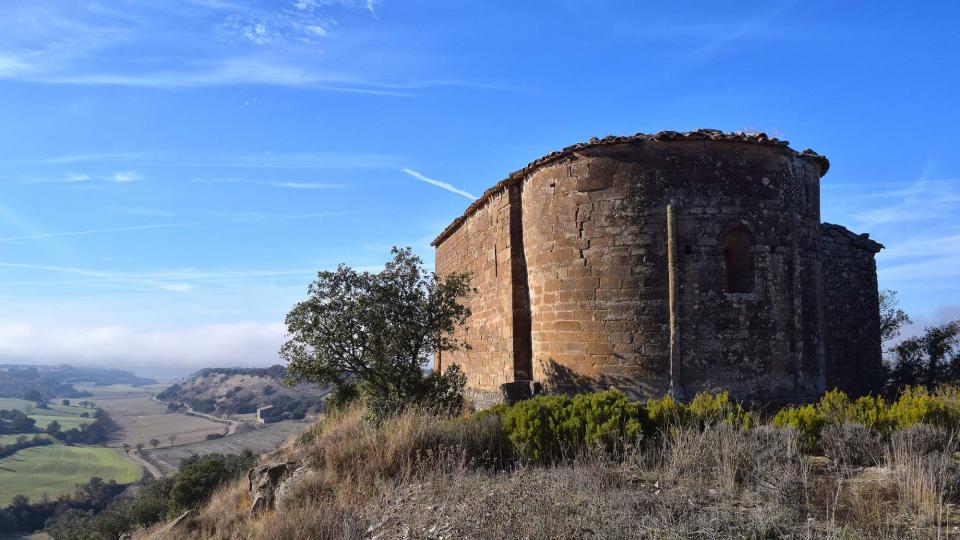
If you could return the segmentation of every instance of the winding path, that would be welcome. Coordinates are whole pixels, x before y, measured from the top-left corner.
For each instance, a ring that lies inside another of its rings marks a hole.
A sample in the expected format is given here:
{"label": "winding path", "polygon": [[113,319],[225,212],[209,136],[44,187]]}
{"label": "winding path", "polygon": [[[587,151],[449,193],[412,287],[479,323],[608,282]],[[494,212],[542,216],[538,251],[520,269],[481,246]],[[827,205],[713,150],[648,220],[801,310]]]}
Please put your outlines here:
{"label": "winding path", "polygon": [[153,477],[158,479],[163,476],[162,472],[155,466],[140,455],[138,450],[132,449],[127,451],[128,456],[137,463],[144,467]]}

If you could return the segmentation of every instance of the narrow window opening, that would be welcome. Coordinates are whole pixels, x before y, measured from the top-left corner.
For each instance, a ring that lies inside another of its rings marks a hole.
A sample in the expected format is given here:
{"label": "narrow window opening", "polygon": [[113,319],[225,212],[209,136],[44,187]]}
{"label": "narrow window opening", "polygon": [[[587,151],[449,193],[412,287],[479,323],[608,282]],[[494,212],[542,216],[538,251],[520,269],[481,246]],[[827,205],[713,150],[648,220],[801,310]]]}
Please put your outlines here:
{"label": "narrow window opening", "polygon": [[726,293],[747,293],[752,292],[754,285],[754,260],[752,250],[752,235],[745,226],[740,225],[727,232],[723,238],[723,248],[725,264],[725,277]]}

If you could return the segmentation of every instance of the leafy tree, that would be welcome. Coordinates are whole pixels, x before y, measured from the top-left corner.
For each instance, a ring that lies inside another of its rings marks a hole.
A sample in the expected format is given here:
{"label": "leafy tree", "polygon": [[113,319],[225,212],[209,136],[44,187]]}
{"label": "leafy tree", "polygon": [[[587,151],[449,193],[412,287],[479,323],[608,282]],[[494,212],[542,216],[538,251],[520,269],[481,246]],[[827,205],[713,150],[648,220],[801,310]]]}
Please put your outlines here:
{"label": "leafy tree", "polygon": [[226,455],[213,454],[205,456],[189,458],[181,463],[180,468],[169,491],[169,515],[175,515],[191,508],[195,508],[207,500],[214,490],[225,482],[237,477],[251,468],[257,458],[248,450],[238,455]]}
{"label": "leafy tree", "polygon": [[167,438],[171,446],[172,446],[177,439],[177,435],[173,434],[172,434],[167,437]]}
{"label": "leafy tree", "polygon": [[155,438],[151,438],[149,442],[151,446],[152,446],[156,449],[161,443],[160,439]]}
{"label": "leafy tree", "polygon": [[143,442],[139,442],[135,445],[138,452],[143,450],[144,446],[145,446]]}
{"label": "leafy tree", "polygon": [[98,514],[93,520],[92,525],[93,530],[97,533],[100,538],[109,539],[115,539],[120,538],[122,534],[131,530],[135,524],[131,512],[131,501],[122,499],[116,499],[107,505],[105,509]]}
{"label": "leafy tree", "polygon": [[92,529],[93,519],[92,512],[88,510],[87,511],[71,508],[64,512],[51,523],[45,530],[55,540],[98,540],[98,535],[96,535]]}
{"label": "leafy tree", "polygon": [[[462,390],[464,378],[457,368],[442,374],[425,376],[422,370],[433,352],[456,350],[467,346],[453,337],[452,332],[470,316],[470,310],[459,302],[469,292],[469,274],[456,273],[441,277],[425,269],[420,258],[409,248],[391,250],[393,258],[380,273],[359,272],[342,264],[336,270],[319,272],[316,280],[309,287],[309,298],[295,305],[285,319],[290,337],[279,353],[288,363],[286,380],[288,384],[306,381],[332,385],[337,396],[348,398],[361,394],[366,397],[375,416],[389,414],[411,404],[430,406],[447,406],[453,399],[448,395]],[[441,404],[432,398],[444,394]]]}
{"label": "leafy tree", "polygon": [[888,376],[887,391],[889,395],[896,396],[907,386],[923,386],[932,387],[944,384],[955,384],[960,382],[960,319],[938,326],[926,328],[922,335],[904,340],[892,349],[893,359],[887,364]]}
{"label": "leafy tree", "polygon": [[24,392],[23,397],[24,400],[36,402],[42,401],[42,396],[40,392],[36,389],[31,389]]}
{"label": "leafy tree", "polygon": [[175,480],[171,475],[153,480],[148,480],[138,492],[136,498],[130,508],[131,519],[136,523],[144,527],[152,525],[165,517],[169,506],[169,493]]}
{"label": "leafy tree", "polygon": [[47,426],[45,430],[48,435],[54,436],[58,435],[61,431],[61,424],[55,420],[50,422]]}
{"label": "leafy tree", "polygon": [[63,399],[62,401],[62,405],[65,406],[70,406],[70,402],[71,403],[69,399]]}
{"label": "leafy tree", "polygon": [[881,338],[884,344],[898,337],[903,326],[912,322],[907,313],[899,308],[898,294],[896,291],[887,289],[879,292]]}

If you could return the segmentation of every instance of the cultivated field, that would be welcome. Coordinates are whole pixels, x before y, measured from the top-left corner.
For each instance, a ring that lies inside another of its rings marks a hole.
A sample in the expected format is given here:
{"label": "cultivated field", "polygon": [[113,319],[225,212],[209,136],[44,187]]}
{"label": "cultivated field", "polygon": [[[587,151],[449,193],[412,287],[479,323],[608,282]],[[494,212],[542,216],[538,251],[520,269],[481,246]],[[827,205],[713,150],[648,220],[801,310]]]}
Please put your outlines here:
{"label": "cultivated field", "polygon": [[109,446],[120,446],[125,443],[134,448],[140,442],[148,448],[150,439],[159,439],[164,446],[170,445],[169,436],[176,436],[175,444],[179,444],[205,440],[208,434],[223,434],[226,430],[226,425],[195,416],[167,412],[167,406],[152,400],[150,393],[142,389],[128,390],[115,388],[122,385],[115,385],[111,387],[85,387],[84,389],[91,392],[96,390],[104,392],[88,399],[97,403],[121,429]]}
{"label": "cultivated field", "polygon": [[62,494],[72,493],[76,485],[88,482],[91,477],[97,476],[107,481],[111,479],[123,484],[135,482],[142,477],[142,469],[124,456],[120,451],[110,448],[77,446],[52,445],[26,449],[0,460],[0,506],[6,506],[16,494],[27,495],[32,500],[37,500],[45,494],[52,499]]}
{"label": "cultivated field", "polygon": [[142,453],[144,457],[159,467],[164,474],[176,469],[181,461],[193,455],[224,454],[238,454],[247,448],[255,453],[262,453],[278,447],[292,435],[301,433],[310,426],[312,422],[290,421],[283,421],[245,432],[218,439],[197,442],[189,444],[179,444],[172,447],[144,450]]}

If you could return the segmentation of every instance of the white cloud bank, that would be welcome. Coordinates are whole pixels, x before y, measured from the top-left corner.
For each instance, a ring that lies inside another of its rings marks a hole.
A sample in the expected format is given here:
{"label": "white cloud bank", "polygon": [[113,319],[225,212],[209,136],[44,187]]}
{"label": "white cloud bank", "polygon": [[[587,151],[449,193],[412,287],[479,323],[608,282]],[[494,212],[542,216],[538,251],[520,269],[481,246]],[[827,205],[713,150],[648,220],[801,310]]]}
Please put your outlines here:
{"label": "white cloud bank", "polygon": [[143,373],[187,373],[203,367],[244,366],[268,366],[279,362],[278,351],[284,340],[286,327],[281,323],[241,322],[162,330],[140,330],[122,326],[75,327],[55,327],[18,323],[0,323],[0,363],[56,364],[65,363],[107,366]]}

